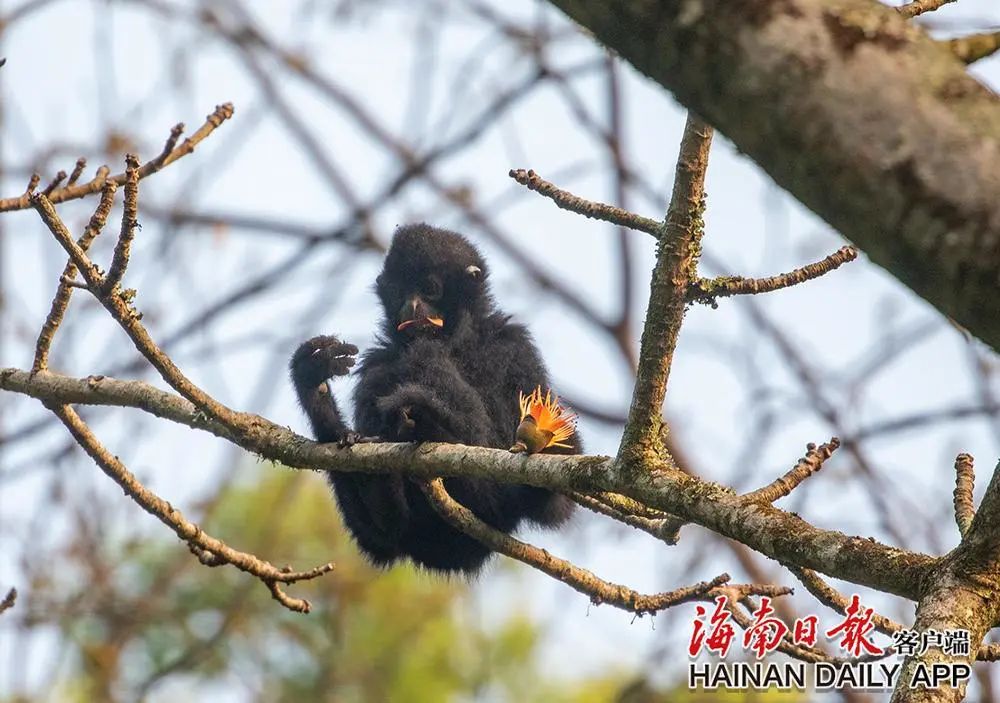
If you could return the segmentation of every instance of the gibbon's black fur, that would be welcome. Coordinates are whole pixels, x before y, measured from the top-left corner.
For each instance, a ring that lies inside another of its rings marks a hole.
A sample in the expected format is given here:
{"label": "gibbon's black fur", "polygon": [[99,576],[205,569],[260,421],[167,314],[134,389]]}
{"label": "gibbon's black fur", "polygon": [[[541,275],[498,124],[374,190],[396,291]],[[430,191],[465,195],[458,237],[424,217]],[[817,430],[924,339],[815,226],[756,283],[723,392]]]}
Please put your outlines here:
{"label": "gibbon's black fur", "polygon": [[[317,441],[351,443],[361,436],[373,436],[385,441],[442,441],[497,448],[510,448],[519,419],[518,392],[530,393],[536,386],[549,387],[548,374],[528,331],[497,309],[487,286],[487,267],[479,251],[459,234],[422,224],[398,227],[375,286],[385,313],[379,342],[361,356],[354,395],[355,433],[348,429],[327,385],[327,379],[348,374],[358,349],[331,336],[314,337],[301,345],[290,361],[291,376],[302,406],[310,420]],[[362,551],[377,565],[388,565],[405,557],[431,570],[476,572],[490,556],[490,550],[441,520],[417,485],[403,476],[329,472],[329,476],[345,522]],[[567,498],[543,489],[468,478],[449,478],[444,481],[449,494],[489,525],[509,534],[524,520],[544,526],[557,526],[568,518],[574,505]],[[548,451],[580,452],[579,436],[573,436],[574,449]]]}

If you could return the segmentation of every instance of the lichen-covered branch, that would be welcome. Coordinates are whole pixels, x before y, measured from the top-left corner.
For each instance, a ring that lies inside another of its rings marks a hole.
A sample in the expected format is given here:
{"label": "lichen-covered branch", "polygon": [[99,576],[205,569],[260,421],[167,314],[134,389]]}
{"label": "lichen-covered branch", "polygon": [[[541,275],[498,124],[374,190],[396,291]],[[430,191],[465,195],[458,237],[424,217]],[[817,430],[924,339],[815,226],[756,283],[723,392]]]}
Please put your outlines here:
{"label": "lichen-covered branch", "polygon": [[913,3],[901,13],[873,0],[680,0],[608,2],[601,0],[551,0],[641,72],[671,91],[678,101],[713,125],[787,190],[908,287],[985,342],[1000,351],[1000,315],[982,301],[994,299],[1000,263],[1000,170],[1000,104],[995,93],[967,73],[965,65],[906,17],[929,8],[930,2]]}
{"label": "lichen-covered branch", "polygon": [[741,295],[766,293],[793,286],[819,277],[837,269],[842,265],[856,259],[857,251],[854,247],[846,246],[821,260],[789,272],[770,277],[757,279],[738,276],[725,276],[712,279],[701,278],[690,285],[687,294],[690,301],[714,306],[717,298]]}
{"label": "lichen-covered branch", "polygon": [[956,481],[953,493],[954,514],[960,533],[964,537],[967,533],[976,514],[973,495],[975,482],[974,461],[971,455],[964,453],[957,456],[955,462]]}
{"label": "lichen-covered branch", "polygon": [[604,515],[624,524],[644,532],[670,545],[676,544],[679,538],[679,530],[684,522],[672,517],[662,518],[651,518],[633,514],[602,500],[599,497],[575,492],[569,495],[578,504],[594,512]]}
{"label": "lichen-covered branch", "polygon": [[650,295],[640,346],[639,360],[628,417],[621,441],[618,457],[624,468],[632,469],[649,460],[665,456],[662,440],[662,409],[675,348],[687,301],[686,290],[695,279],[703,226],[704,184],[713,130],[697,117],[689,114],[684,130],[676,165],[673,191],[657,249],[657,258],[651,280]]}
{"label": "lichen-covered branch", "polygon": [[962,701],[965,693],[965,684],[952,689],[946,686],[936,689],[907,686],[917,666],[959,662],[972,663],[985,635],[1000,619],[1000,465],[998,465],[977,512],[958,547],[941,559],[925,574],[921,596],[918,601],[914,629],[920,631],[961,629],[970,632],[971,650],[969,655],[948,654],[937,648],[930,648],[925,652],[907,657],[904,662],[899,681],[892,698],[893,703],[937,703]]}
{"label": "lichen-covered branch", "polygon": [[834,436],[828,443],[821,444],[818,448],[813,444],[807,445],[807,453],[796,465],[785,474],[766,486],[748,493],[744,497],[750,500],[758,500],[770,503],[788,495],[805,480],[820,470],[825,462],[840,447],[840,440]]}

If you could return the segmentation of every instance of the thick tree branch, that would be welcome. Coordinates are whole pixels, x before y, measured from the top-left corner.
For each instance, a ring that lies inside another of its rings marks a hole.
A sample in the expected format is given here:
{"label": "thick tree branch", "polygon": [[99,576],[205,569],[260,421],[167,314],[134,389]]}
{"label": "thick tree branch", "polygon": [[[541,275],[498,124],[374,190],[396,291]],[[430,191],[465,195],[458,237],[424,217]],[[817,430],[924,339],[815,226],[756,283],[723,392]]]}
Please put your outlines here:
{"label": "thick tree branch", "polygon": [[166,419],[213,433],[265,458],[296,468],[362,472],[376,474],[392,472],[429,479],[441,476],[466,476],[545,487],[560,491],[591,493],[602,491],[618,493],[724,535],[778,561],[807,568],[854,583],[915,600],[921,596],[921,579],[938,561],[926,555],[893,548],[870,539],[817,528],[796,515],[757,501],[747,500],[722,487],[671,469],[661,461],[652,463],[649,470],[626,479],[617,471],[611,458],[600,456],[515,455],[503,450],[433,443],[414,446],[407,444],[365,444],[346,449],[316,443],[259,416],[241,413],[241,421],[233,425],[206,415],[185,399],[138,381],[121,381],[105,377],[73,378],[49,372],[33,375],[26,371],[0,368],[0,389],[22,393],[50,403],[111,405],[137,408]]}
{"label": "thick tree branch", "polygon": [[983,300],[994,300],[1000,257],[1000,99],[966,72],[963,63],[893,9],[872,0],[632,0],[615,4],[597,0],[551,0],[642,72],[672,92],[681,103],[707,120],[786,189],[923,298],[1000,351],[1000,316]]}

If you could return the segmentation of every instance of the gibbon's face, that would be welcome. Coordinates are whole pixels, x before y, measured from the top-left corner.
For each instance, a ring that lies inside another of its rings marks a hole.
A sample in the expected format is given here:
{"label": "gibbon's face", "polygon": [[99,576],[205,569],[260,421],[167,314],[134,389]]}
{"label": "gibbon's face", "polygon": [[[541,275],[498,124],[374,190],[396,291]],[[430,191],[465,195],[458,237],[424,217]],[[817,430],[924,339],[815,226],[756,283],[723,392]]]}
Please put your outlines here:
{"label": "gibbon's face", "polygon": [[463,316],[472,314],[485,286],[485,265],[479,252],[458,234],[424,225],[410,225],[397,229],[381,273],[376,280],[376,289],[384,309],[388,326],[394,337],[405,341],[420,336],[448,335]]}

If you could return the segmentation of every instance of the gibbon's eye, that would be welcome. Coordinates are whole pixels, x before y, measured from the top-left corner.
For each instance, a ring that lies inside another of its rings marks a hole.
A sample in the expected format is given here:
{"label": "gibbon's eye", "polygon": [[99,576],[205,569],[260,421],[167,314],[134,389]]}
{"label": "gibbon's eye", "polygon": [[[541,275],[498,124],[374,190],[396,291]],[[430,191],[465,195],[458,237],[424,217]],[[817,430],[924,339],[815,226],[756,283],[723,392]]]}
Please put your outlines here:
{"label": "gibbon's eye", "polygon": [[426,278],[421,288],[421,292],[426,299],[431,300],[437,300],[441,298],[443,293],[443,287],[439,278],[432,275]]}
{"label": "gibbon's eye", "polygon": [[473,280],[480,280],[482,277],[482,271],[479,267],[474,265],[469,265],[465,270],[466,274]]}

